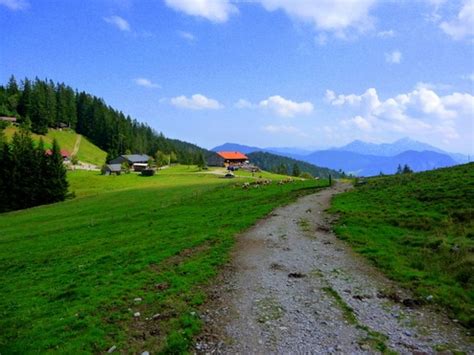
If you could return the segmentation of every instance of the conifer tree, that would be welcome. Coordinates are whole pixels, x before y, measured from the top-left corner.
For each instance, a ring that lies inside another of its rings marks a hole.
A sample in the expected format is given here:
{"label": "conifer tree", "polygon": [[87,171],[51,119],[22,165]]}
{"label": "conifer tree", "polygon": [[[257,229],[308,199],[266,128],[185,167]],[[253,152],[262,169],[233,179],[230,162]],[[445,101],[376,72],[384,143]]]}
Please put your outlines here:
{"label": "conifer tree", "polygon": [[292,175],[296,177],[300,176],[301,172],[299,167],[297,163],[295,163],[293,164]]}
{"label": "conifer tree", "polygon": [[31,207],[38,203],[36,184],[36,178],[34,173],[37,168],[37,163],[33,141],[28,131],[22,128],[19,132],[13,135],[11,146],[11,157],[12,161],[11,172],[11,205],[12,209],[19,209]]}
{"label": "conifer tree", "polygon": [[54,139],[52,144],[51,153],[49,157],[48,166],[48,172],[47,177],[49,178],[47,183],[49,188],[49,196],[51,200],[48,202],[54,202],[63,201],[66,197],[67,193],[68,185],[66,174],[66,169],[63,162],[63,157],[62,157],[60,148],[56,139]]}
{"label": "conifer tree", "polygon": [[23,118],[30,117],[31,113],[32,88],[30,80],[26,79],[25,79],[23,83],[23,89],[20,96],[17,110],[19,115]]}
{"label": "conifer tree", "polygon": [[11,178],[10,171],[12,164],[10,150],[5,137],[2,129],[0,129],[0,187],[0,212],[6,211],[10,209],[11,193]]}
{"label": "conifer tree", "polygon": [[197,166],[201,169],[203,169],[207,167],[207,163],[203,153],[202,152],[199,154],[198,163],[197,161]]}

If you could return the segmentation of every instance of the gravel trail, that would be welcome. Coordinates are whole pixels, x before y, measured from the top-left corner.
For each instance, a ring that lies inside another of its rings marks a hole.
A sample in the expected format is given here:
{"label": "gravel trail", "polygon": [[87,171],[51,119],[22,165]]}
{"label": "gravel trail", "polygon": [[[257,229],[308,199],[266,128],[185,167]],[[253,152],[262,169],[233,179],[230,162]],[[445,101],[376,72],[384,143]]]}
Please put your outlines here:
{"label": "gravel trail", "polygon": [[215,287],[211,291],[211,300],[201,316],[205,323],[204,331],[195,343],[195,351],[199,353],[279,354],[302,353],[374,353],[389,350],[404,354],[450,353],[456,350],[474,354],[474,345],[466,330],[428,305],[419,305],[407,291],[400,289],[338,239],[330,230],[331,217],[324,212],[329,206],[332,195],[348,189],[347,185],[338,184],[333,187],[302,198],[292,204],[275,210],[272,215],[239,237],[230,263],[223,271]]}

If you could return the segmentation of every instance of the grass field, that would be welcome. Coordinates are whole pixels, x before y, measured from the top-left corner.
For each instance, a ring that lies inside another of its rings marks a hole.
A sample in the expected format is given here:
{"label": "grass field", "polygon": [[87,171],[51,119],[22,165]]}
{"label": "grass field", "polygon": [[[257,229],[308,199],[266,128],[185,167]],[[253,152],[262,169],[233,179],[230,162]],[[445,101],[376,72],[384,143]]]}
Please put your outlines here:
{"label": "grass field", "polygon": [[[58,130],[50,129],[47,135],[43,136],[32,134],[33,139],[37,141],[42,137],[46,146],[50,147],[54,138],[56,138],[61,148],[66,150],[72,154],[78,135],[74,131],[68,130]],[[105,163],[106,153],[82,136],[77,154],[77,157],[80,161],[93,164],[100,166]],[[15,127],[10,126],[4,130],[6,137],[11,138],[18,129]]]}
{"label": "grass field", "polygon": [[449,310],[451,315],[470,328],[474,328],[474,163],[422,173],[375,178],[369,180],[368,184],[357,188],[353,191],[335,197],[331,210],[341,216],[337,223],[336,232],[340,237],[348,241],[357,251],[371,260],[389,276],[411,289],[423,300],[432,295],[433,301]]}
{"label": "grass field", "polygon": [[206,286],[226,260],[236,234],[246,229],[279,205],[287,203],[328,182],[310,180],[243,190],[240,185],[246,178],[223,179],[211,174],[198,174],[195,168],[176,166],[159,172],[154,177],[143,177],[133,174],[118,176],[101,176],[94,172],[78,171],[69,173],[70,190],[75,191],[77,198],[60,203],[0,215],[0,353],[102,353],[115,344],[117,351],[135,353],[146,350],[151,351],[181,352],[186,350],[192,337],[200,329],[199,308],[206,299]]}

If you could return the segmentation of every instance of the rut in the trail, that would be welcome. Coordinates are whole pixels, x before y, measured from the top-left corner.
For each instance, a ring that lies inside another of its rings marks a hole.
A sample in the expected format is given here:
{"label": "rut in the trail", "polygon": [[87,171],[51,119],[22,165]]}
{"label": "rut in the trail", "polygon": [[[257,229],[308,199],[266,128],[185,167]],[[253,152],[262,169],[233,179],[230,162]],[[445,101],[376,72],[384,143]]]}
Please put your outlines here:
{"label": "rut in the trail", "polygon": [[400,353],[432,353],[438,350],[460,350],[474,354],[474,346],[469,341],[465,330],[426,306],[417,306],[408,292],[401,290],[353,252],[331,232],[328,217],[323,211],[329,206],[331,196],[345,189],[342,184],[300,199],[291,205],[275,210],[273,214],[239,237],[231,263],[221,276],[221,281],[213,292],[213,300],[202,317],[205,322],[205,330],[196,343],[196,352],[208,352],[253,354],[278,353],[374,353],[388,348]]}

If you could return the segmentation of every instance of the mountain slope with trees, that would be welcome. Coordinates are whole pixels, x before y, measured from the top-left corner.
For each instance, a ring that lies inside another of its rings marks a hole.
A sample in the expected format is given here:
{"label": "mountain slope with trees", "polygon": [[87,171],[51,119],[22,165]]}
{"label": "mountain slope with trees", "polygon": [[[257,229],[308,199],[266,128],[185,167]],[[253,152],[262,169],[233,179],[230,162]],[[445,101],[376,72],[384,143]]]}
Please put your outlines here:
{"label": "mountain slope with trees", "polygon": [[330,174],[333,177],[340,177],[343,175],[342,171],[338,172],[338,171],[322,167],[316,166],[312,164],[298,160],[265,152],[252,152],[247,155],[251,162],[261,168],[261,169],[285,175],[292,175],[297,176],[303,173],[308,173],[315,177],[327,178]]}
{"label": "mountain slope with trees", "polygon": [[103,99],[84,92],[78,92],[63,83],[55,83],[50,80],[31,79],[26,78],[19,84],[13,75],[5,86],[0,86],[0,115],[15,116],[19,118],[21,122],[31,122],[31,129],[33,133],[46,134],[49,128],[68,127],[83,135],[108,154],[108,160],[126,152],[147,154],[154,157],[158,150],[167,154],[175,153],[177,161],[185,163],[198,161],[201,155],[207,151],[193,144],[164,137],[162,133],[157,132],[150,127],[107,105]]}

